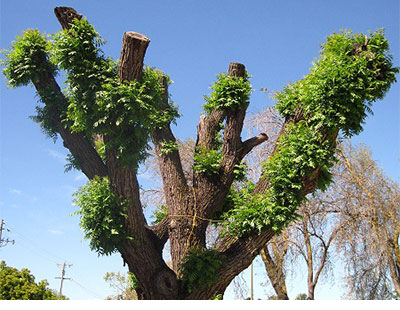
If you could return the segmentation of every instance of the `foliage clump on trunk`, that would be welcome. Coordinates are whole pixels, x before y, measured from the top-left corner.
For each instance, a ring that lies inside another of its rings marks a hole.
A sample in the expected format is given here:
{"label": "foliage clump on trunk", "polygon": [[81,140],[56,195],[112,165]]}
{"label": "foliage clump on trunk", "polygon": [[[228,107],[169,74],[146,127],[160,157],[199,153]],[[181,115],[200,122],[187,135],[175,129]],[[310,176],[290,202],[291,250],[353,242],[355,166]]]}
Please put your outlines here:
{"label": "foliage clump on trunk", "polygon": [[180,273],[180,277],[182,281],[184,286],[190,294],[192,292],[198,288],[206,287],[212,284],[218,279],[217,274],[218,268],[222,265],[223,261],[223,256],[215,250],[207,249],[190,249],[181,264],[179,269]]}
{"label": "foliage clump on trunk", "polygon": [[133,240],[132,236],[128,236],[123,224],[126,216],[126,205],[121,199],[111,192],[108,178],[102,178],[96,177],[78,190],[75,194],[74,202],[80,209],[74,213],[81,217],[80,225],[85,234],[85,238],[90,240],[90,247],[100,255],[109,255],[117,251],[118,249],[126,239]]}

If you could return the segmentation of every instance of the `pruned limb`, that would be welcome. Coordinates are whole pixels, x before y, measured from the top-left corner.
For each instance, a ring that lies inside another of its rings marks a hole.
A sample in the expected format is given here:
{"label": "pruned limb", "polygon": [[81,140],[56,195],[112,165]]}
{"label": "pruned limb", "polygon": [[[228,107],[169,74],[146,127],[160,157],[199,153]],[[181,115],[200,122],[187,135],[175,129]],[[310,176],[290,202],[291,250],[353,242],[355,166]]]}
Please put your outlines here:
{"label": "pruned limb", "polygon": [[[166,238],[164,226],[159,226],[160,230],[156,229],[152,230],[147,226],[140,201],[139,190],[136,173],[133,169],[123,166],[117,158],[115,148],[106,149],[106,154],[109,172],[110,182],[113,191],[128,200],[129,206],[127,211],[128,215],[125,225],[126,230],[133,236],[134,240],[133,242],[127,240],[124,244],[121,253],[124,259],[128,264],[129,270],[135,274],[139,281],[142,299],[175,299],[179,293],[178,284],[175,273],[166,265],[162,257],[162,248]],[[146,36],[131,32],[125,32],[123,39],[123,46],[121,52],[121,59],[118,72],[121,82],[129,82],[141,79],[145,52],[150,40]],[[105,139],[112,139],[112,136],[106,136]]]}
{"label": "pruned limb", "polygon": [[57,18],[61,25],[63,30],[71,28],[71,24],[72,26],[75,19],[81,20],[82,19],[82,15],[78,13],[77,12],[77,11],[70,7],[57,7],[53,10]]}
{"label": "pruned limb", "polygon": [[[241,134],[246,113],[247,108],[249,103],[245,103],[241,109],[236,109],[232,111],[227,111],[226,122],[224,129],[222,159],[221,165],[227,175],[226,174],[227,179],[225,182],[230,183],[231,176],[229,175],[233,174],[233,170],[235,165],[240,162],[240,150],[242,149],[242,145]],[[244,65],[240,63],[230,63],[229,66],[228,75],[238,77],[244,77],[246,73],[246,70]]]}
{"label": "pruned limb", "polygon": [[251,152],[253,148],[259,145],[268,140],[268,138],[267,134],[263,133],[260,134],[243,142],[242,147],[242,148],[240,151],[240,159],[244,158],[247,154]]}
{"label": "pruned limb", "polygon": [[[182,199],[184,199],[189,190],[182,166],[180,155],[178,149],[173,149],[163,153],[163,143],[172,143],[177,144],[176,139],[171,129],[170,124],[167,124],[161,128],[155,128],[151,137],[155,147],[155,152],[157,156],[159,164],[163,185],[164,194],[167,201],[167,205],[169,209],[182,204]],[[168,108],[168,85],[166,77],[163,77],[163,87],[164,91],[163,98],[163,105],[162,110]],[[171,212],[176,212],[179,210],[168,210]]]}
{"label": "pruned limb", "polygon": [[39,95],[49,92],[53,94],[53,100],[49,101],[48,96],[42,97],[43,103],[49,107],[50,117],[53,123],[64,142],[64,146],[70,150],[72,156],[78,161],[81,170],[89,179],[93,179],[96,175],[102,177],[107,176],[107,168],[90,141],[86,137],[83,133],[79,132],[73,133],[62,121],[60,107],[66,107],[68,104],[67,100],[61,90],[54,77],[50,73],[43,72],[40,76],[38,80],[34,81],[33,83]]}
{"label": "pruned limb", "polygon": [[142,75],[144,57],[148,46],[151,40],[142,34],[135,32],[125,32],[123,39],[123,43],[121,52],[119,68],[118,69],[119,79],[122,81],[127,81],[140,80]]}
{"label": "pruned limb", "polygon": [[152,234],[154,234],[154,242],[157,248],[161,250],[162,250],[165,244],[168,240],[169,219],[166,215],[166,217],[156,225],[150,226],[146,226],[147,230]]}

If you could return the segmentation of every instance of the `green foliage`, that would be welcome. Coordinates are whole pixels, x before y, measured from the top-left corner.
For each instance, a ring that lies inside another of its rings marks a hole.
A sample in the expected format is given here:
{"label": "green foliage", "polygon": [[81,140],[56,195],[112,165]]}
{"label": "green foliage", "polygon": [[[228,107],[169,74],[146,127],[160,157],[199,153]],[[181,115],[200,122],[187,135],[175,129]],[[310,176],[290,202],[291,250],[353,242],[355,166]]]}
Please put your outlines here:
{"label": "green foliage", "polygon": [[0,261],[0,300],[46,300],[67,299],[63,296],[59,297],[55,291],[48,288],[48,282],[45,280],[40,281],[39,283],[35,283],[35,278],[28,269],[24,268],[20,271],[17,269],[6,265],[5,261]]}
{"label": "green foliage", "polygon": [[94,141],[94,145],[97,152],[103,161],[107,160],[106,159],[106,147],[104,142],[103,139],[97,139]]}
{"label": "green foliage", "polygon": [[95,98],[98,91],[102,89],[102,84],[106,82],[108,78],[113,78],[117,76],[117,65],[110,59],[105,58],[100,47],[105,43],[99,36],[92,25],[91,26],[85,18],[81,20],[75,19],[70,29],[60,31],[54,35],[54,41],[52,50],[51,61],[67,72],[67,94],[70,104],[68,108],[68,119],[73,122],[71,127],[75,130],[84,131],[88,126],[92,125],[88,120],[87,115],[93,115],[96,109]]}
{"label": "green foliage", "polygon": [[248,80],[248,74],[244,77],[229,76],[225,73],[217,75],[217,80],[212,87],[213,91],[209,97],[205,96],[206,103],[203,106],[206,113],[209,113],[215,109],[220,110],[232,110],[232,111],[243,108],[249,102],[250,94],[252,90],[251,84]]}
{"label": "green foliage", "polygon": [[392,83],[396,81],[395,75],[400,69],[392,67],[392,57],[388,53],[389,46],[382,29],[369,35],[368,42],[364,34],[354,34],[349,31],[331,35],[323,46],[320,57],[311,69],[309,74],[299,81],[288,86],[276,96],[278,102],[276,107],[283,117],[290,117],[296,110],[300,110],[307,118],[309,123],[314,125],[317,129],[324,127],[330,128],[335,127],[342,130],[347,137],[362,132],[362,125],[370,109],[372,102],[382,98]]}
{"label": "green foliage", "polygon": [[189,293],[199,288],[203,288],[208,286],[218,280],[217,271],[223,263],[223,256],[215,250],[206,249],[198,249],[194,248],[194,249],[189,250],[187,254],[184,258],[179,268],[179,272],[182,281],[185,287]]}
{"label": "green foliage", "polygon": [[238,237],[251,232],[259,232],[268,227],[279,233],[289,223],[297,217],[296,210],[305,198],[303,191],[304,181],[318,171],[317,189],[325,190],[332,180],[329,170],[335,162],[335,141],[337,133],[340,129],[347,137],[362,131],[362,125],[372,102],[383,97],[385,93],[396,79],[395,74],[400,70],[392,67],[391,56],[387,54],[388,46],[382,31],[377,31],[368,40],[361,34],[344,33],[331,35],[323,47],[320,58],[314,65],[309,74],[302,80],[290,85],[277,94],[277,110],[288,120],[292,120],[294,115],[300,116],[296,122],[289,122],[277,143],[276,153],[263,164],[263,176],[270,185],[266,193],[254,195],[245,191],[231,197],[232,205],[226,215],[225,231]]}
{"label": "green foliage", "polygon": [[71,154],[68,154],[66,159],[67,161],[67,165],[66,163],[64,167],[65,169],[64,171],[65,173],[74,170],[72,169],[80,170],[80,161]]}
{"label": "green foliage", "polygon": [[95,177],[77,191],[74,195],[75,197],[74,202],[80,209],[74,213],[80,215],[80,225],[85,234],[85,238],[90,240],[90,248],[95,251],[100,255],[109,255],[115,252],[122,243],[128,239],[132,240],[132,236],[128,236],[123,224],[126,217],[125,210],[126,209],[125,202],[111,192],[108,178]]}
{"label": "green foliage", "polygon": [[179,149],[178,145],[176,142],[172,141],[165,141],[161,142],[161,148],[160,153],[163,155],[167,155],[175,151],[178,151]]}
{"label": "green foliage", "polygon": [[2,60],[1,65],[4,66],[3,73],[11,87],[16,87],[26,85],[32,82],[38,81],[40,75],[45,74],[55,75],[57,71],[56,67],[48,61],[49,58],[48,53],[51,47],[50,43],[45,36],[40,34],[38,30],[28,29],[20,36],[16,37],[17,41],[12,42],[11,48],[2,52],[5,56],[5,60]]}
{"label": "green foliage", "polygon": [[248,166],[247,165],[244,161],[239,164],[235,165],[233,172],[234,174],[234,180],[239,181],[243,181],[246,179],[247,171]]}
{"label": "green foliage", "polygon": [[209,300],[223,300],[223,295],[222,294],[218,294],[216,295],[212,298]]}
{"label": "green foliage", "polygon": [[210,177],[214,176],[219,174],[219,169],[220,163],[222,156],[220,152],[216,150],[208,150],[200,147],[196,149],[194,157],[194,162],[193,169]]}
{"label": "green foliage", "polygon": [[[212,219],[218,221],[222,220],[227,220],[229,217],[229,212],[237,207],[237,206],[242,205],[245,200],[250,196],[254,189],[255,185],[252,181],[247,181],[242,188],[236,188],[232,185],[221,206],[214,213]],[[222,225],[227,225],[226,221]],[[220,223],[215,223],[218,225]]]}
{"label": "green foliage", "polygon": [[164,102],[163,78],[169,78],[160,71],[149,67],[144,68],[141,80],[121,83],[118,78],[116,62],[104,56],[101,47],[104,43],[92,25],[85,19],[79,20],[75,19],[70,29],[61,31],[54,35],[52,44],[36,30],[28,30],[13,44],[11,49],[5,53],[6,59],[1,63],[6,67],[3,71],[11,86],[27,85],[30,81],[36,82],[43,72],[53,76],[56,72],[57,66],[66,72],[66,82],[68,86],[65,93],[68,101],[68,105],[62,106],[65,101],[57,97],[57,93],[50,87],[40,89],[39,96],[45,104],[44,108],[37,107],[37,115],[32,118],[41,125],[44,132],[55,140],[57,131],[53,123],[50,111],[53,105],[57,104],[57,113],[61,112],[62,122],[74,132],[84,132],[89,138],[94,134],[100,134],[107,137],[105,147],[100,148],[103,156],[105,148],[111,148],[116,149],[117,157],[126,165],[135,168],[144,160],[147,154],[149,135],[156,128],[160,128],[174,121],[179,116],[177,109],[169,99]]}
{"label": "green foliage", "polygon": [[[17,41],[12,42],[12,46],[7,50],[2,51],[6,59],[0,61],[0,65],[4,66],[3,73],[10,87],[17,87],[27,85],[32,82],[34,83],[38,82],[41,76],[55,76],[57,73],[57,67],[49,61],[49,53],[52,48],[50,41],[48,41],[45,35],[40,34],[38,30],[29,29],[20,36],[16,37]],[[43,132],[55,141],[57,136],[57,131],[53,123],[49,114],[50,105],[46,107],[36,107],[37,115],[30,117],[36,122],[40,124]],[[49,88],[46,92],[40,93],[43,102],[55,103],[58,100]]]}
{"label": "green foliage", "polygon": [[161,205],[155,210],[152,216],[153,219],[154,217],[154,222],[153,220],[152,224],[155,225],[159,223],[168,215],[168,211],[166,206],[165,205]]}
{"label": "green foliage", "polygon": [[48,138],[52,139],[54,143],[56,142],[57,138],[57,129],[55,126],[49,113],[49,106],[39,107],[41,106],[37,106],[35,107],[36,113],[37,114],[29,117],[35,122],[40,125],[42,133]]}
{"label": "green foliage", "polygon": [[139,288],[139,283],[137,278],[134,273],[130,272],[128,272],[128,278],[130,286],[131,291],[132,290],[136,289],[135,290]]}

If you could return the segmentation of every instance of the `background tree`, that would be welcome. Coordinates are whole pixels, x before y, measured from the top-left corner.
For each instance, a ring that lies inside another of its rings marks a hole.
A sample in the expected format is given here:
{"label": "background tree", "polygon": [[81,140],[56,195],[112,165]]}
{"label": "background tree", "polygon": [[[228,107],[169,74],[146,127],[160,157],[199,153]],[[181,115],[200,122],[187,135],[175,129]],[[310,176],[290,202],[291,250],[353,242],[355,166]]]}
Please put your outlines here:
{"label": "background tree", "polygon": [[[340,146],[340,151],[337,156],[338,162],[333,169],[334,181],[332,186],[324,193],[317,191],[298,211],[302,218],[294,222],[279,236],[274,236],[261,251],[261,257],[264,263],[267,275],[276,294],[275,299],[289,299],[286,287],[286,274],[288,270],[292,270],[298,259],[304,259],[307,269],[308,299],[314,299],[315,288],[321,275],[324,271],[328,271],[332,261],[329,257],[335,244],[340,244],[340,254],[347,256],[347,266],[350,273],[346,278],[349,290],[348,297],[363,299],[392,299],[392,291],[390,267],[382,253],[382,244],[376,238],[372,238],[369,226],[361,229],[360,223],[367,221],[373,227],[372,231],[391,229],[395,231],[398,227],[396,204],[387,206],[390,201],[396,201],[397,185],[386,177],[373,160],[369,151],[365,146],[354,148],[348,140]],[[264,129],[268,126],[274,128],[280,128],[280,122],[271,109],[253,115],[246,124],[249,131],[269,131]],[[370,183],[369,179],[377,180],[376,183],[385,184],[379,191],[380,195],[380,201],[386,201],[386,208],[365,203],[361,196],[366,194],[372,197],[372,194],[363,183],[367,182],[370,186],[378,186]],[[271,151],[263,145],[254,152],[252,159],[248,164],[252,171],[256,171],[259,164],[267,158]],[[380,226],[367,216],[377,211],[385,220],[381,220]],[[396,259],[395,244],[392,251],[393,261],[391,270],[398,270]],[[361,175],[350,166],[362,167]],[[390,209],[390,215],[385,212],[379,212],[379,210]],[[397,235],[392,233],[394,241]],[[365,244],[365,237],[370,241]],[[382,231],[377,235],[383,235]],[[370,245],[372,241],[374,246]]]}
{"label": "background tree", "polygon": [[132,274],[123,275],[119,272],[107,272],[104,277],[104,279],[110,286],[112,288],[116,291],[116,295],[111,295],[106,297],[107,300],[137,300],[137,294],[135,288],[137,284],[137,281]]}
{"label": "background tree", "polygon": [[5,261],[0,261],[0,300],[46,300],[67,299],[63,296],[59,297],[56,291],[48,288],[48,282],[42,279],[39,283],[35,283],[35,278],[28,269],[24,268],[20,270],[6,265]]}
{"label": "background tree", "polygon": [[[366,35],[347,32],[331,35],[322,47],[321,54],[307,76],[276,94],[277,110],[285,121],[270,158],[263,164],[262,175],[257,182],[238,190],[230,189],[234,180],[244,175],[242,161],[255,147],[268,140],[265,132],[242,142],[241,133],[250,97],[251,87],[244,64],[231,63],[227,74],[219,75],[204,105],[204,112],[197,127],[192,180],[191,185],[185,177],[176,141],[170,126],[179,115],[168,94],[169,78],[159,70],[143,66],[143,60],[150,40],[142,34],[128,32],[124,34],[121,56],[118,63],[104,56],[100,48],[103,42],[88,21],[71,8],[59,7],[54,10],[64,30],[49,41],[36,30],[27,30],[6,53],[4,74],[12,87],[33,84],[44,106],[39,106],[35,119],[53,139],[59,135],[70,152],[71,165],[83,172],[90,181],[75,195],[82,226],[93,250],[105,255],[119,252],[138,281],[139,299],[209,299],[222,294],[234,277],[247,267],[265,244],[297,217],[296,211],[308,193],[327,187],[331,179],[329,169],[333,166],[337,135],[341,130],[347,137],[359,133],[372,102],[382,98],[393,82],[398,69],[392,67],[388,44],[382,31]],[[145,160],[150,139],[153,144],[160,168],[168,216],[156,225],[148,225],[143,213],[136,168]],[[206,232],[210,222],[219,221],[222,234],[214,248],[207,248]],[[55,78],[58,69],[66,71],[67,92],[61,92]],[[172,270],[162,257],[163,248],[168,239],[170,244]]]}
{"label": "background tree", "polygon": [[338,250],[345,259],[348,274],[347,283],[349,290],[348,297],[359,299],[392,299],[393,289],[399,296],[400,292],[400,252],[399,248],[400,224],[400,211],[399,207],[400,195],[400,188],[398,184],[389,178],[372,158],[370,150],[364,144],[355,149],[350,143],[344,146],[340,154],[342,169],[339,182],[334,183],[334,187],[340,201],[340,216],[342,221],[348,221],[352,224],[345,227],[347,228],[340,232],[337,241]]}

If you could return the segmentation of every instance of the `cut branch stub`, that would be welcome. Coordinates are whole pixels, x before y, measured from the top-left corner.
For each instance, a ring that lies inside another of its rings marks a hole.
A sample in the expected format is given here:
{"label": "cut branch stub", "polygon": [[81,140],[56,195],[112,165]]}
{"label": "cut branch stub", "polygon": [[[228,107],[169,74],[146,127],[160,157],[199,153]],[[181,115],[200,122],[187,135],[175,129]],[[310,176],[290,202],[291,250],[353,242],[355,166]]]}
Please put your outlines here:
{"label": "cut branch stub", "polygon": [[150,39],[143,35],[139,33],[133,32],[125,32],[123,39],[123,43],[121,53],[119,68],[118,71],[120,81],[127,81],[140,80],[142,75],[143,66],[143,62],[146,50],[150,42]]}
{"label": "cut branch stub", "polygon": [[72,26],[69,25],[73,24],[73,20],[76,19],[80,20],[82,19],[82,15],[77,13],[73,8],[69,7],[55,7],[54,12],[61,25],[63,30],[68,29]]}
{"label": "cut branch stub", "polygon": [[228,74],[229,76],[244,77],[246,72],[245,67],[243,64],[239,63],[231,62],[229,65]]}

